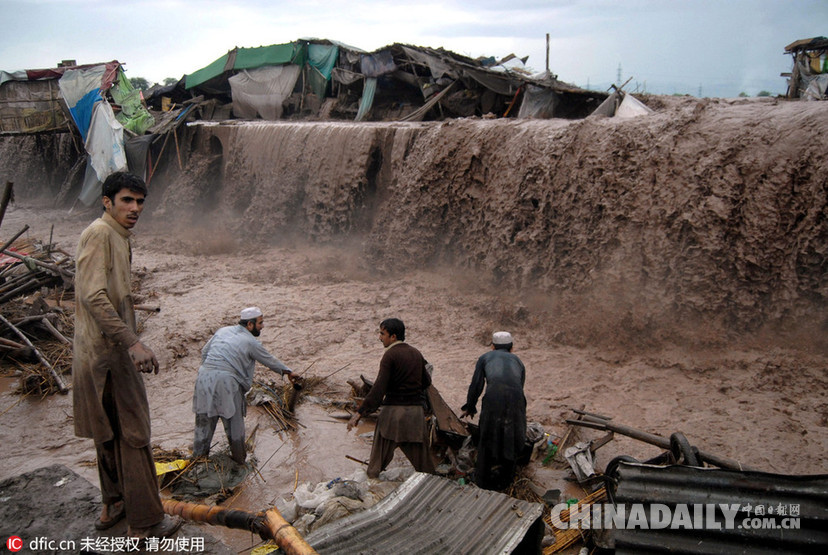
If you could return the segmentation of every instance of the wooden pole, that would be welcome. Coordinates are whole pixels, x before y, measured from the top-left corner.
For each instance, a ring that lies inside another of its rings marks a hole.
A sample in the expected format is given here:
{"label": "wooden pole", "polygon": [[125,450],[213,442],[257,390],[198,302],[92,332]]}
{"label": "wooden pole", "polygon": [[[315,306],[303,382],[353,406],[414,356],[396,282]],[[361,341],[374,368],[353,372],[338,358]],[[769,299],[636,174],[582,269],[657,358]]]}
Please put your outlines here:
{"label": "wooden pole", "polygon": [[5,213],[6,209],[13,197],[13,183],[9,181],[10,182],[6,182],[0,201],[0,224],[1,226]]}

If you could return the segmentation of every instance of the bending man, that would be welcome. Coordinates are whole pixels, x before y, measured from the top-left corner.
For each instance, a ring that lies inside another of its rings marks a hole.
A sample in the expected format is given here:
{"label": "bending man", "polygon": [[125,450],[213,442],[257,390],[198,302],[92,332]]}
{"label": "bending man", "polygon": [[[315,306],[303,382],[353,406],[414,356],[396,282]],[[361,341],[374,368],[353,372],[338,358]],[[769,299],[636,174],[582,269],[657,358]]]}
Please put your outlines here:
{"label": "bending man", "polygon": [[380,323],[379,338],[385,348],[375,383],[347,425],[349,431],[358,423],[362,416],[369,414],[382,405],[377,421],[367,473],[368,477],[375,478],[392,461],[396,447],[400,448],[416,470],[421,472],[434,473],[435,469],[428,442],[428,434],[424,411],[425,391],[432,382],[426,368],[426,361],[417,349],[405,343],[405,325],[400,319],[390,318]]}
{"label": "bending man", "polygon": [[193,457],[208,456],[218,419],[222,420],[228,440],[233,460],[243,465],[246,459],[244,418],[246,414],[245,394],[252,386],[256,361],[295,382],[296,377],[288,367],[269,353],[256,338],[263,328],[263,315],[259,307],[250,307],[241,311],[239,325],[221,327],[211,338],[202,350],[202,361],[195,384],[193,410],[196,414]]}
{"label": "bending man", "polygon": [[475,470],[475,481],[480,488],[498,490],[504,489],[510,485],[515,475],[516,463],[525,445],[526,427],[526,402],[523,390],[525,379],[525,367],[521,360],[512,353],[513,339],[509,332],[497,332],[493,334],[492,350],[479,357],[467,395],[467,402],[462,408],[461,418],[476,415],[476,403],[485,386],[486,390],[482,403],[479,424],[479,440]]}

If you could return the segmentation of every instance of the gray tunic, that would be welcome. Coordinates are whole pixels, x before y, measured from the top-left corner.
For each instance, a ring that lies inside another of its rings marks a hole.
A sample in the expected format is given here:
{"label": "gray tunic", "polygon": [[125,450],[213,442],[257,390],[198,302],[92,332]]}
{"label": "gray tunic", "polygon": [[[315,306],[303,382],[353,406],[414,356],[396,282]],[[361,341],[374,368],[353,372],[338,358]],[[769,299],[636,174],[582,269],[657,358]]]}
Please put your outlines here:
{"label": "gray tunic", "polygon": [[247,391],[251,388],[257,361],[281,375],[292,370],[271,355],[255,337],[245,328],[239,325],[220,328],[202,349],[202,363],[197,376],[193,401],[193,411],[197,414],[205,414],[210,417],[217,416],[229,418],[235,414],[234,396]]}

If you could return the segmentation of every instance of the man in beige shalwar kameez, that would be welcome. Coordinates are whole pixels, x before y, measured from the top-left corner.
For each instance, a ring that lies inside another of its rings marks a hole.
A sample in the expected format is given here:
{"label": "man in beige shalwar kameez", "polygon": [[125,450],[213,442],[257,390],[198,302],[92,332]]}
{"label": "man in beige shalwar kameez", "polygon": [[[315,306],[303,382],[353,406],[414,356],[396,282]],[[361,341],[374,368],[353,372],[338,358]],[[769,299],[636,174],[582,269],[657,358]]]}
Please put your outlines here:
{"label": "man in beige shalwar kameez", "polygon": [[147,397],[141,373],[158,372],[158,363],[153,352],[138,339],[130,282],[131,247],[129,238],[142,210],[147,190],[143,181],[134,175],[119,172],[109,176],[103,184],[103,215],[87,227],[82,234],[77,248],[75,288],[76,300],[73,369],[73,399],[75,435],[94,439],[104,509],[94,526],[103,531],[126,517],[129,535],[140,537],[165,537],[175,532],[182,521],[165,516],[161,503],[150,443],[150,418]]}

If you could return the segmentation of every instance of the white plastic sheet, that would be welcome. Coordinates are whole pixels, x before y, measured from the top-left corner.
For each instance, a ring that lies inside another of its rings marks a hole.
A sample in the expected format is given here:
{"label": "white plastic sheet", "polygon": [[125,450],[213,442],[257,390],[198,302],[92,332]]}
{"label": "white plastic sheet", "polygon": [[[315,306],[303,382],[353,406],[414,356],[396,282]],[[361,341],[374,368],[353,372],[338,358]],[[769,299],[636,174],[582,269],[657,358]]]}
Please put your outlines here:
{"label": "white plastic sheet", "polygon": [[267,120],[278,120],[282,114],[284,101],[292,92],[302,68],[294,63],[276,66],[267,66],[249,70],[245,70],[229,78],[233,103],[233,115],[239,118],[252,119],[260,118]]}

